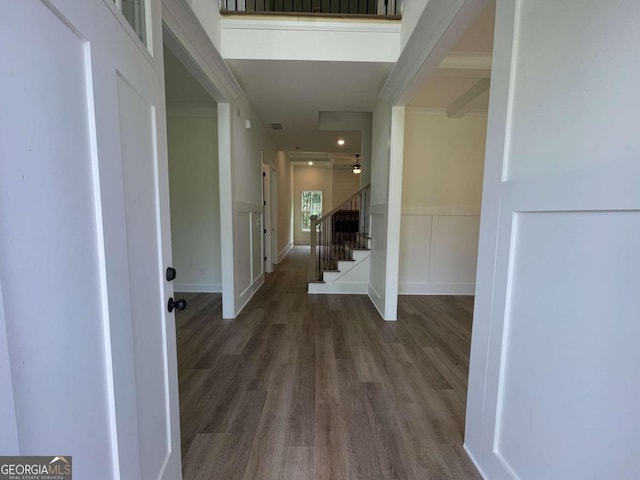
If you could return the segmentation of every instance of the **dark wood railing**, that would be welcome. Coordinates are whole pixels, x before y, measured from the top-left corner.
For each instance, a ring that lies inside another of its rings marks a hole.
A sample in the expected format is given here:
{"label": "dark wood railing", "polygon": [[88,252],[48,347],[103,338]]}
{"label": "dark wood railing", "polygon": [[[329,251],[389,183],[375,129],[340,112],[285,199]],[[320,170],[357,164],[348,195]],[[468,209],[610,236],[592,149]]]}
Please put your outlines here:
{"label": "dark wood railing", "polygon": [[314,215],[310,217],[311,221],[310,230],[310,254],[308,279],[313,282],[322,281],[323,272],[337,269],[339,260],[350,260],[353,249],[368,248],[369,224],[370,186],[367,185],[344,202],[339,206],[328,213],[319,217]]}
{"label": "dark wood railing", "polygon": [[399,16],[401,12],[401,0],[221,0],[221,13],[263,13],[337,15],[359,15],[382,16]]}

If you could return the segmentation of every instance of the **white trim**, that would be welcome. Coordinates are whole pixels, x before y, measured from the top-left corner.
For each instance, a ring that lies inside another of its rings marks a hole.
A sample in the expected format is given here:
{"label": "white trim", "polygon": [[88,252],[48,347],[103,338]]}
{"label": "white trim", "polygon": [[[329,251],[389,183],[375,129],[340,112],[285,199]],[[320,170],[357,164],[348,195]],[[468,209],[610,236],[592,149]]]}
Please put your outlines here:
{"label": "white trim", "polygon": [[[382,302],[383,301],[382,297],[372,285],[373,284],[369,283],[368,288],[368,296],[378,312],[381,318],[385,319],[384,318],[383,312],[382,312],[380,307],[377,302]],[[376,300],[377,297],[377,301]]]}
{"label": "white trim", "polygon": [[235,318],[235,281],[234,258],[234,235],[233,230],[235,213],[233,207],[233,165],[231,151],[231,107],[229,103],[220,103],[217,108],[218,116],[218,151],[219,173],[220,205],[221,265],[223,319]]}
{"label": "white trim", "polygon": [[187,2],[183,0],[162,0],[163,39],[165,44],[181,61],[217,102],[231,102],[244,95],[242,89]]}
{"label": "white trim", "polygon": [[250,294],[243,304],[238,308],[234,318],[235,318],[240,314],[257,292],[264,284],[264,274],[262,274],[248,287],[247,287],[240,296],[239,299],[249,291],[250,291]]}
{"label": "white trim", "polygon": [[[422,115],[443,116],[447,116],[447,109],[443,107],[419,107],[416,106],[412,107],[406,107],[406,115]],[[488,110],[486,111],[472,111],[465,114],[465,117],[488,117]]]}
{"label": "white trim", "polygon": [[416,206],[403,206],[402,208],[401,215],[433,216],[435,215],[442,216],[452,215],[455,216],[480,216],[480,207],[468,206],[446,206],[438,207]]}
{"label": "white trim", "polygon": [[253,297],[258,290],[264,285],[265,276],[263,272],[261,274],[257,276],[255,280],[252,284],[252,293],[251,297]]}
{"label": "white trim", "polygon": [[278,264],[279,262],[279,254],[277,249],[279,232],[278,227],[278,170],[271,161],[269,165],[270,171],[270,189],[271,203],[270,208],[271,220],[270,231],[271,239],[271,258],[273,265]]}
{"label": "white trim", "polygon": [[309,32],[313,31],[332,32],[363,32],[399,34],[401,30],[401,22],[392,20],[383,20],[362,22],[344,21],[323,21],[316,18],[300,17],[287,18],[287,19],[280,18],[276,19],[270,18],[265,19],[254,17],[248,17],[244,16],[239,18],[222,18],[220,22],[222,29],[257,30],[302,31]]}
{"label": "white trim", "polygon": [[222,287],[221,283],[213,283],[191,284],[180,284],[176,283],[174,287],[175,292],[190,293],[222,293]]}
{"label": "white trim", "polygon": [[271,190],[271,161],[265,156],[264,152],[261,152],[261,176],[263,207],[262,220],[262,246],[263,268],[264,273],[269,273],[273,272],[275,260],[272,257],[273,250],[272,245],[272,237],[274,220],[272,217],[272,209],[273,193]]}
{"label": "white trim", "polygon": [[400,295],[475,295],[475,283],[444,283],[414,282],[399,282],[398,293]]}
{"label": "white trim", "polygon": [[490,85],[490,78],[481,78],[471,87],[450,104],[447,108],[447,116],[450,118],[462,118],[467,113],[473,109],[473,101],[485,93],[489,91]]}
{"label": "white trim", "polygon": [[391,113],[391,124],[390,147],[388,203],[387,226],[386,268],[385,291],[385,310],[383,318],[387,320],[397,320],[397,314],[400,251],[400,240],[403,162],[404,150],[404,132],[405,108],[401,106],[393,106]]}
{"label": "white trim", "polygon": [[103,0],[103,1],[120,24],[150,64],[153,65],[154,59],[153,45],[154,41],[151,29],[152,20],[149,2],[145,1],[145,43],[141,40],[136,32],[124,15],[121,9],[121,5],[116,4],[116,2],[108,0]]}
{"label": "white trim", "polygon": [[235,209],[236,213],[247,213],[245,212],[259,213],[261,214],[263,210],[262,208],[263,206],[258,203],[254,203],[241,201],[237,200],[235,203]]}
{"label": "white trim", "polygon": [[215,118],[217,115],[217,108],[214,106],[209,106],[193,104],[183,104],[176,103],[167,105],[167,117],[172,118]]}
{"label": "white trim", "polygon": [[463,443],[463,448],[481,476],[484,480],[488,480],[488,477],[484,471],[481,467],[477,460],[468,447],[466,442]]}
{"label": "white trim", "polygon": [[368,282],[356,282],[352,283],[308,283],[308,294],[338,294],[361,295],[367,295],[368,291]]}
{"label": "white trim", "polygon": [[278,263],[280,263],[288,254],[292,249],[294,245],[293,241],[289,241],[285,247],[278,253]]}
{"label": "white trim", "polygon": [[454,45],[475,19],[486,4],[486,0],[430,0],[422,12],[413,32],[379,94],[379,98],[387,101],[393,105],[406,105],[416,92],[423,84],[425,80],[440,64]]}
{"label": "white trim", "polygon": [[491,70],[493,58],[492,53],[478,52],[450,52],[439,64],[438,69],[467,70]]}

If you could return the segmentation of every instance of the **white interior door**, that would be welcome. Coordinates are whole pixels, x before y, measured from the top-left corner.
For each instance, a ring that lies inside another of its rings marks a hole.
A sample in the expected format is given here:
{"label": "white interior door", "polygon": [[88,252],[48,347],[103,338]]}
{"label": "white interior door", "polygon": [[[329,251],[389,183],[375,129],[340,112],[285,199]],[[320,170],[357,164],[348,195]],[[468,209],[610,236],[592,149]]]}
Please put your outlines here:
{"label": "white interior door", "polygon": [[637,109],[640,104],[640,6],[636,0],[605,2],[594,0],[498,0],[477,283],[467,413],[465,445],[488,479],[640,479],[640,416],[637,409],[640,396],[640,144]]}
{"label": "white interior door", "polygon": [[162,278],[171,259],[160,1],[116,2],[109,0],[26,0],[1,2],[0,39],[4,69],[1,77],[0,142],[0,232],[0,264],[20,454],[71,454],[76,478],[169,479],[181,478],[175,332],[174,318],[165,308],[173,287]]}

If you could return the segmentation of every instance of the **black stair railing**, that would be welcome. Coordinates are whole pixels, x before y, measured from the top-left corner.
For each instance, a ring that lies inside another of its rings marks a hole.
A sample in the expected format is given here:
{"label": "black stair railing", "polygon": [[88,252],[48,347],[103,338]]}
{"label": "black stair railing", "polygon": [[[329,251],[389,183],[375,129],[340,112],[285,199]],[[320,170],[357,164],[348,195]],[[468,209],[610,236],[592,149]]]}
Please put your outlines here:
{"label": "black stair railing", "polygon": [[314,215],[310,217],[311,222],[310,229],[310,252],[308,278],[311,282],[323,281],[323,272],[337,269],[339,260],[352,260],[352,250],[368,248],[370,217],[369,213],[370,197],[370,185],[367,185],[344,202],[339,206],[328,213],[319,217]]}
{"label": "black stair railing", "polygon": [[366,15],[399,16],[401,12],[401,0],[221,0],[221,12],[226,13],[244,12],[249,13],[290,13],[313,14],[354,15]]}

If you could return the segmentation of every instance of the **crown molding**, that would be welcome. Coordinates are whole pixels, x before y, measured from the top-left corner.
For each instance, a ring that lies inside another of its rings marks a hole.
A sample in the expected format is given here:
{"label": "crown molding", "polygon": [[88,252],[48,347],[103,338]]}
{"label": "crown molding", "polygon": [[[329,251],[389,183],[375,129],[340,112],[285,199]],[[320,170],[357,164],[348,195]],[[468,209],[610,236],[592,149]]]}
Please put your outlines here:
{"label": "crown molding", "polygon": [[386,33],[399,34],[401,30],[401,25],[399,21],[394,23],[388,20],[382,21],[369,21],[365,22],[361,21],[325,21],[314,19],[307,19],[300,16],[290,20],[238,17],[240,18],[221,18],[221,29],[271,30],[342,32],[355,32]]}
{"label": "crown molding", "polygon": [[[406,107],[405,112],[408,115],[421,115],[440,116],[447,117],[447,108],[433,107]],[[465,113],[465,117],[488,117],[488,111],[473,111]]]}
{"label": "crown molding", "polygon": [[493,57],[492,53],[476,52],[450,52],[439,64],[438,69],[467,70],[491,70]]}
{"label": "crown molding", "polygon": [[162,13],[164,41],[167,46],[183,63],[187,68],[212,96],[218,103],[232,102],[245,95],[238,82],[207,34],[191,8],[184,0],[162,0]]}
{"label": "crown molding", "polygon": [[179,103],[171,103],[167,105],[167,116],[174,118],[184,118],[193,117],[204,118],[217,117],[217,110],[216,106],[199,104]]}
{"label": "crown molding", "polygon": [[422,86],[426,78],[436,70],[440,64],[487,3],[486,0],[429,0],[421,14],[407,43],[380,92],[379,98],[388,102],[392,105],[406,105],[415,92]]}

